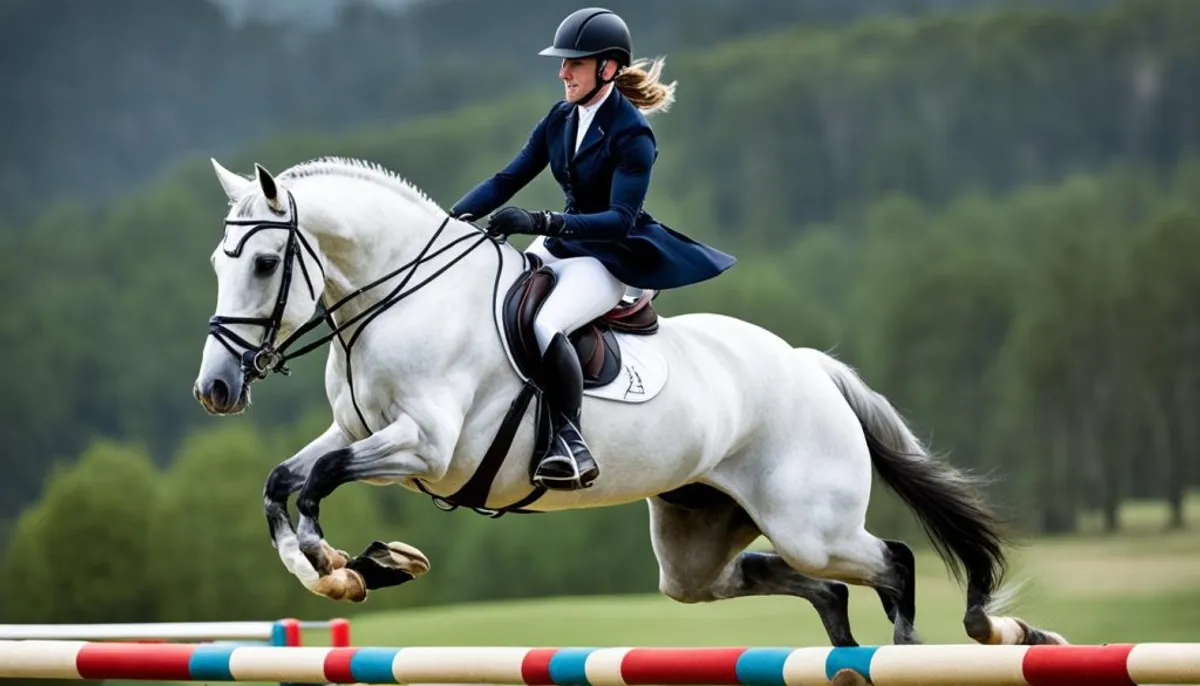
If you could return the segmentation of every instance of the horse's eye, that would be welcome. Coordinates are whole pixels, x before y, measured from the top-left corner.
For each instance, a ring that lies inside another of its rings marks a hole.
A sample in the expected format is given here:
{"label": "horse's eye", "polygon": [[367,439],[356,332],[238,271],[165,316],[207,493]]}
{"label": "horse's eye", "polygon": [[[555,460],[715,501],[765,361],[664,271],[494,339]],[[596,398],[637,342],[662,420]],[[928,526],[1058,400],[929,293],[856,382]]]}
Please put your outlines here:
{"label": "horse's eye", "polygon": [[267,276],[273,273],[280,263],[280,258],[275,255],[259,255],[255,257],[254,265],[255,274],[259,276]]}

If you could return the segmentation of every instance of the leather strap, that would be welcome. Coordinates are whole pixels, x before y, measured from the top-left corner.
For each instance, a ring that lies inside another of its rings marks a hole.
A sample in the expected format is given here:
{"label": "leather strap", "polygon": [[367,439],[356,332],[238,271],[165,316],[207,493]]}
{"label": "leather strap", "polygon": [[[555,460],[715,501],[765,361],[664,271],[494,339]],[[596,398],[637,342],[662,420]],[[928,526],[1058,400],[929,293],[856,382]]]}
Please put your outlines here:
{"label": "leather strap", "polygon": [[521,509],[537,500],[546,490],[542,487],[535,487],[529,495],[513,504],[496,510],[484,507],[492,485],[510,449],[525,411],[536,392],[536,388],[527,381],[512,403],[494,438],[474,474],[458,491],[447,497],[441,497],[429,492],[420,480],[416,481],[418,488],[432,497],[439,508],[449,511],[461,507],[468,507],[480,514],[495,518],[510,512],[521,513],[535,513],[537,512]]}

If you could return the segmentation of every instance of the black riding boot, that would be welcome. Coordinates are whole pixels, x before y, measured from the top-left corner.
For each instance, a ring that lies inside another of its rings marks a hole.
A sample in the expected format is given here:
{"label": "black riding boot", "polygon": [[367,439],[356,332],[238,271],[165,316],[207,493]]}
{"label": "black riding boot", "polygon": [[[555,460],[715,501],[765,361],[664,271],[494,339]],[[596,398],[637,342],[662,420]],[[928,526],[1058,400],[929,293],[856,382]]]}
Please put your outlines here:
{"label": "black riding boot", "polygon": [[550,409],[552,436],[549,447],[534,472],[533,483],[554,490],[576,490],[588,487],[598,475],[599,470],[579,430],[583,392],[583,375],[576,352],[565,335],[560,333],[553,338],[542,359],[544,383]]}

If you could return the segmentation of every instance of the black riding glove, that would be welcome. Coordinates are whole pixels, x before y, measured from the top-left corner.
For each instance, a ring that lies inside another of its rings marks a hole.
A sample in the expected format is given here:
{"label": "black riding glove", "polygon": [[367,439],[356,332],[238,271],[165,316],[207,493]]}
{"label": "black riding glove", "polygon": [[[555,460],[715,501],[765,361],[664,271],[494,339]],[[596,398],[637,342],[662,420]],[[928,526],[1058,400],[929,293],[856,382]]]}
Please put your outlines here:
{"label": "black riding glove", "polygon": [[549,211],[540,211],[532,212],[514,207],[505,207],[495,213],[490,217],[487,229],[489,233],[506,236],[516,234],[555,236],[561,236],[566,234],[565,221],[561,213]]}

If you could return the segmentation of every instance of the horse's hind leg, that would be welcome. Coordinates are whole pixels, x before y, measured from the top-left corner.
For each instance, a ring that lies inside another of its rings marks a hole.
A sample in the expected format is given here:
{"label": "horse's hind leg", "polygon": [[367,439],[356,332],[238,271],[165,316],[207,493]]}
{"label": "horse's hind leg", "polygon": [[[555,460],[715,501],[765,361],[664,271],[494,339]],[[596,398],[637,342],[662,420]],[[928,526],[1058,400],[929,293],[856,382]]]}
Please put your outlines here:
{"label": "horse's hind leg", "polygon": [[815,608],[832,644],[836,646],[857,646],[851,633],[848,614],[848,590],[844,584],[809,577],[792,568],[778,554],[743,551],[759,534],[759,530],[744,510],[731,499],[722,498],[719,504],[709,504],[702,508],[690,509],[669,503],[659,498],[649,499],[652,543],[660,566],[660,590],[667,596],[684,603],[697,603],[740,597],[770,595],[791,595],[807,599]]}
{"label": "horse's hind leg", "polygon": [[832,645],[842,647],[858,645],[851,633],[848,614],[849,591],[846,585],[839,582],[809,577],[794,569],[777,553],[744,552],[735,560],[741,571],[741,583],[732,585],[734,593],[723,597],[758,595],[793,595],[807,599],[815,608]]}
{"label": "horse's hind leg", "polygon": [[[906,544],[896,541],[886,541],[875,537],[862,528],[844,537],[826,537],[802,528],[804,521],[816,521],[810,512],[794,511],[783,516],[770,519],[765,532],[788,564],[808,574],[874,588],[880,597],[887,615],[893,626],[893,642],[897,644],[921,643],[915,628],[915,568],[913,552]],[[797,526],[782,523],[790,518]]]}
{"label": "horse's hind leg", "polygon": [[[763,472],[758,483],[741,484],[739,488],[755,496],[747,505],[763,532],[789,566],[811,576],[871,587],[877,591],[893,628],[893,641],[898,644],[920,643],[915,627],[915,560],[911,549],[902,542],[881,540],[864,529],[870,486],[870,459],[860,437],[856,445],[851,434],[821,436],[819,453],[814,447],[813,455],[782,460],[772,470]],[[840,441],[844,450],[837,450]]]}
{"label": "horse's hind leg", "polygon": [[[885,483],[917,514],[945,564],[967,577],[967,608],[962,622],[970,638],[984,644],[1019,644],[1066,643],[1061,635],[1036,628],[1015,617],[989,617],[999,599],[1008,594],[998,590],[1006,565],[1004,536],[1000,522],[991,512],[972,477],[931,456],[887,399],[866,385],[852,368],[812,349],[798,349],[799,386],[812,393],[808,405],[829,410],[824,418],[814,412],[802,413],[813,420],[786,428],[799,431],[800,438],[782,441],[794,450],[797,444],[806,446],[786,468],[776,465],[770,471],[770,482],[745,485],[755,500],[747,505],[771,540],[788,544],[788,552],[801,567],[817,574],[826,569],[846,574],[881,573],[883,561],[891,561],[894,578],[913,579],[903,568],[912,555],[896,543],[880,544],[862,530],[872,466]],[[899,621],[906,612],[905,593],[890,592]],[[826,375],[847,405],[830,401],[829,387],[819,381]],[[793,523],[799,516],[822,524],[798,530]]]}

